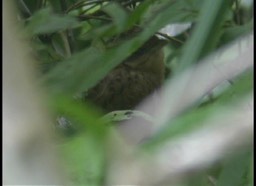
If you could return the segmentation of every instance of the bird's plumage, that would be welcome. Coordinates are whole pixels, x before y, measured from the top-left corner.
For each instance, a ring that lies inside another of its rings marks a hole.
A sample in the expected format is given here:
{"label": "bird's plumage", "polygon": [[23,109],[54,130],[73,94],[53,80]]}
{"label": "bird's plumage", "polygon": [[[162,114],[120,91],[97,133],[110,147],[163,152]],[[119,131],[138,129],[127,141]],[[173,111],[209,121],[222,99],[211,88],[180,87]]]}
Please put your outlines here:
{"label": "bird's plumage", "polygon": [[103,79],[94,87],[90,89],[87,93],[86,99],[89,100],[104,110],[108,112],[116,110],[133,109],[141,101],[147,96],[159,87],[162,83],[164,79],[165,68],[164,61],[164,57],[163,53],[162,48],[166,42],[159,39],[155,36],[153,36],[141,47],[134,53],[123,62],[115,68]]}

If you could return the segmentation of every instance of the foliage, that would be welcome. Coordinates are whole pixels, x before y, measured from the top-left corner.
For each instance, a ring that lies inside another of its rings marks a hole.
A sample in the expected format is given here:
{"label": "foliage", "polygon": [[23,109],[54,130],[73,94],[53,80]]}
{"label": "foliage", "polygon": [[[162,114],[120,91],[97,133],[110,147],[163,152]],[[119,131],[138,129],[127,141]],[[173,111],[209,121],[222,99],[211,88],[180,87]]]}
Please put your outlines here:
{"label": "foliage", "polygon": [[[99,81],[111,70],[134,52],[149,38],[167,24],[192,22],[192,28],[176,36],[163,35],[169,42],[165,49],[166,66],[171,67],[174,77],[205,57],[241,36],[245,35],[252,31],[252,5],[248,7],[243,6],[239,0],[217,0],[213,1],[187,0],[96,0],[16,0],[25,28],[26,33],[31,41],[41,74],[39,79],[49,94],[49,107],[57,113],[63,114],[76,121],[75,124],[81,132],[72,137],[67,139],[67,143],[61,145],[63,152],[63,160],[70,176],[71,184],[78,185],[103,185],[105,177],[107,150],[106,138],[107,134],[112,133],[112,128],[106,127],[103,122],[99,119],[100,113],[90,105],[79,100],[74,100],[73,97],[80,96]],[[234,84],[217,96],[216,100],[202,107],[192,106],[185,112],[179,115],[173,120],[168,121],[164,127],[151,139],[141,149],[146,151],[153,147],[160,148],[167,141],[177,136],[184,135],[194,130],[198,130],[203,126],[205,118],[218,112],[225,110],[227,105],[231,105],[249,94],[252,89],[252,72],[249,70],[237,78]],[[217,185],[241,185],[247,185],[251,177],[247,177],[245,182],[243,176],[252,167],[247,165],[252,153],[239,155],[226,163],[220,172],[220,176],[214,175]],[[112,46],[109,44],[123,33],[128,31],[135,26],[143,28],[139,35],[133,36]],[[196,185],[203,181],[199,178],[194,180]],[[237,99],[231,99],[230,92],[236,95]],[[183,185],[188,185],[189,181]]]}

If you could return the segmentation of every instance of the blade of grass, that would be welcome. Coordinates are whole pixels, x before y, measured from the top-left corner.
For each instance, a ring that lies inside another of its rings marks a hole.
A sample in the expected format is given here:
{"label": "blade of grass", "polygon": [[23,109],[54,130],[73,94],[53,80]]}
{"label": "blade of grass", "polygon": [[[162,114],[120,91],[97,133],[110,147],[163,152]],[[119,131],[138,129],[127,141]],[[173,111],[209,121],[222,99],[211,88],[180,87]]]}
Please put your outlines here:
{"label": "blade of grass", "polygon": [[210,0],[206,0],[201,10],[200,16],[198,21],[198,25],[197,25],[193,34],[191,38],[188,42],[184,49],[183,54],[179,62],[179,66],[176,73],[178,73],[197,61],[203,55],[205,55],[211,51],[216,47],[218,40],[220,36],[220,28],[225,18],[225,14],[227,13],[230,2],[229,0],[225,1],[221,0],[212,1]]}
{"label": "blade of grass", "polygon": [[[252,81],[253,79],[253,71],[247,72],[241,77],[237,80],[235,84],[225,91],[214,104],[211,104],[202,108],[194,109],[191,111],[182,115],[178,116],[172,120],[159,130],[157,134],[153,138],[143,145],[145,147],[151,149],[160,146],[165,141],[170,140],[180,135],[185,134],[192,131],[202,127],[207,119],[213,115],[219,113],[221,109],[224,113],[227,108],[231,108],[234,103],[240,100],[246,96],[252,91],[253,85]],[[236,95],[236,99],[230,96],[230,93]]]}

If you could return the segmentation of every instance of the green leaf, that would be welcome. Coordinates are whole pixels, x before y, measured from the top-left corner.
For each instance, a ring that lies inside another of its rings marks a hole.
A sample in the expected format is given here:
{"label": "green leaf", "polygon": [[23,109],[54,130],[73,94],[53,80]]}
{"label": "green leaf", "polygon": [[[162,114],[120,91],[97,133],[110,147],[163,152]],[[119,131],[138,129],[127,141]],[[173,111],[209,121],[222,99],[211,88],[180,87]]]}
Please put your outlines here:
{"label": "green leaf", "polygon": [[[250,69],[249,72],[246,72],[239,77],[237,79],[233,85],[229,87],[226,91],[224,91],[217,101],[212,104],[202,107],[194,108],[183,114],[167,122],[165,126],[149,141],[143,146],[150,149],[160,146],[165,142],[174,138],[178,136],[183,135],[195,130],[199,129],[205,125],[205,121],[216,114],[223,112],[229,108],[233,106],[233,104],[237,102],[246,96],[251,93],[253,86],[253,73]],[[231,96],[231,94],[236,96]]]}
{"label": "green leaf", "polygon": [[[90,48],[86,50],[76,54],[72,57],[62,63],[52,70],[49,74],[44,77],[44,81],[48,84],[51,90],[56,93],[64,92],[69,94],[78,93],[85,91],[89,89],[105,76],[108,72],[120,63],[132,53],[135,51],[148,39],[157,31],[170,22],[176,18],[171,16],[174,14],[172,12],[173,8],[170,3],[169,6],[162,7],[162,11],[155,15],[153,20],[149,22],[145,30],[143,30],[141,34],[127,41],[121,45],[110,49],[103,53],[94,48]],[[108,28],[112,33],[111,27]],[[103,33],[105,33],[106,29]]]}
{"label": "green leaf", "polygon": [[219,96],[214,104],[216,104],[225,105],[230,103],[235,102],[245,96],[253,90],[253,73],[252,69],[248,69],[248,70],[232,81],[233,83],[230,87]]}
{"label": "green leaf", "polygon": [[229,27],[225,29],[224,30],[224,31],[221,37],[221,43],[219,44],[223,45],[228,43],[239,37],[243,36],[243,35],[247,34],[252,31],[253,27],[253,25],[252,21],[244,25],[235,26]]}
{"label": "green leaf", "polygon": [[112,18],[114,23],[118,30],[118,31],[122,31],[125,27],[127,23],[128,14],[125,11],[122,7],[115,3],[111,3],[109,4],[105,7],[104,8],[103,10],[107,12]]}
{"label": "green leaf", "polygon": [[162,1],[158,2],[158,0],[156,3],[152,4],[152,5],[144,15],[144,20],[142,23],[146,28],[149,27],[154,27],[159,24],[158,29],[158,30],[168,24],[179,22],[179,23],[184,22],[191,22],[196,20],[198,15],[197,11],[186,10],[184,6],[186,5],[180,1]]}
{"label": "green leaf", "polygon": [[217,46],[221,33],[220,27],[221,27],[224,20],[225,20],[225,16],[228,11],[230,1],[216,0],[217,1],[206,0],[203,4],[197,26],[196,27],[190,39],[185,46],[182,57],[179,62],[179,67],[176,73],[178,73],[197,61],[200,57],[204,56],[213,50]]}
{"label": "green leaf", "polygon": [[43,80],[49,85],[52,91],[56,93],[60,93],[64,91],[67,93],[79,93],[86,90],[91,87],[99,81],[101,77],[104,77],[113,67],[119,63],[129,55],[128,51],[134,51],[134,43],[137,42],[133,40],[126,43],[118,48],[113,49],[103,53],[98,50],[94,48],[90,48],[84,51],[72,56],[68,61],[63,62],[46,75]]}
{"label": "green leaf", "polygon": [[62,15],[62,16],[55,14],[52,13],[49,8],[45,8],[47,9],[42,9],[34,14],[30,19],[30,20],[26,28],[30,33],[35,35],[38,34],[44,34],[56,32],[64,30],[69,28],[73,28],[79,26],[79,25],[78,21],[74,18],[68,15]]}
{"label": "green leaf", "polygon": [[218,180],[216,186],[225,186],[229,185],[236,186],[243,186],[247,185],[250,181],[248,175],[248,168],[250,167],[251,159],[252,152],[244,151],[246,152],[240,152],[239,154],[235,154],[235,153],[225,162],[223,168],[221,172]]}
{"label": "green leaf", "polygon": [[70,182],[65,184],[69,185],[96,185],[94,186],[102,185],[103,177],[104,176],[105,162],[106,151],[104,145],[98,143],[92,137],[91,139],[90,133],[82,136],[77,136],[67,141],[63,144],[61,144],[58,148],[61,154],[60,159],[62,166],[67,174],[67,180]]}

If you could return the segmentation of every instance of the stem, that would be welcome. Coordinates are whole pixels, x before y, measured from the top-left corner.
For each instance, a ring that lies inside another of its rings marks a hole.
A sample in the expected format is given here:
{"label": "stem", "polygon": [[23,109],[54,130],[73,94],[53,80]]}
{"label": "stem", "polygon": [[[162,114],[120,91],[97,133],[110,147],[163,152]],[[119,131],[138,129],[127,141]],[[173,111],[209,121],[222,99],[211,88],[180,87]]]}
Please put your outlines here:
{"label": "stem", "polygon": [[68,38],[67,33],[67,31],[61,31],[60,34],[61,37],[64,45],[66,56],[66,57],[70,57],[71,55],[71,50],[68,39],[67,36]]}

